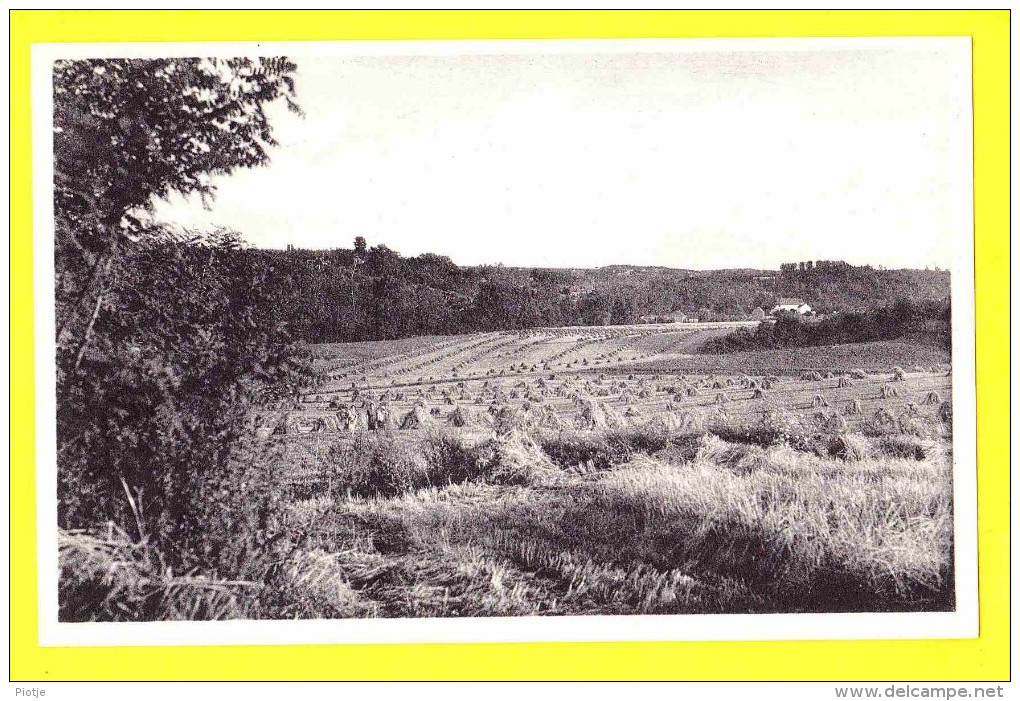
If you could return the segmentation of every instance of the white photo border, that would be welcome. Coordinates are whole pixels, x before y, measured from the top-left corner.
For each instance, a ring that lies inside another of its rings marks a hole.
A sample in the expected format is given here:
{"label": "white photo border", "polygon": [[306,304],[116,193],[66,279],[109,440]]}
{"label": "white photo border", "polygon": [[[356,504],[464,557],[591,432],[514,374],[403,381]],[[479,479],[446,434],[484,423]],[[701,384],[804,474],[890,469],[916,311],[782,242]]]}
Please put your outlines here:
{"label": "white photo border", "polygon": [[[281,645],[285,644],[548,642],[613,641],[711,641],[977,638],[978,623],[975,321],[974,266],[972,64],[970,37],[865,37],[857,38],[813,38],[556,40],[120,43],[96,44],[37,44],[32,46],[32,134],[37,523],[39,624],[39,646]],[[929,50],[935,48],[959,54],[954,78],[960,109],[952,143],[957,202],[953,202],[954,253],[951,271],[952,327],[954,544],[956,609],[952,612],[632,615],[525,617],[219,621],[69,623],[58,621],[57,487],[55,403],[53,150],[52,133],[52,65],[59,59],[236,56],[387,56],[404,55],[773,52],[837,50]]]}

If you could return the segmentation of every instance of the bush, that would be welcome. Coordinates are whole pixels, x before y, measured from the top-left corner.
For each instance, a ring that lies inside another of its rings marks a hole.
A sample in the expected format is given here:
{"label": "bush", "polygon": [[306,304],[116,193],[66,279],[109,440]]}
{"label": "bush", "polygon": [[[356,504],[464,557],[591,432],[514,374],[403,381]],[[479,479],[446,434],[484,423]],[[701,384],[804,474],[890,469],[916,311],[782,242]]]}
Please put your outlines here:
{"label": "bush", "polygon": [[412,443],[395,437],[360,434],[353,440],[332,444],[321,460],[318,486],[335,499],[342,500],[351,495],[361,497],[390,497],[427,488],[443,488],[450,485],[470,482],[515,485],[529,485],[554,479],[559,472],[538,444],[525,433],[514,431],[473,445],[453,434],[438,432],[430,433],[423,441]]}
{"label": "bush", "polygon": [[833,438],[828,447],[828,453],[849,462],[856,462],[873,458],[877,451],[869,439],[864,436],[856,434],[843,434]]}
{"label": "bush", "polygon": [[[273,140],[264,105],[280,99],[294,110],[293,63],[282,57],[220,59],[196,58],[57,61],[53,66],[54,230],[58,527],[78,534],[62,548],[61,559],[81,566],[62,569],[63,616],[90,617],[73,607],[96,585],[91,615],[102,617],[221,617],[231,608],[225,600],[196,593],[221,587],[222,580],[266,576],[265,557],[275,546],[280,517],[273,457],[252,442],[255,416],[309,380],[284,320],[282,301],[292,294],[289,279],[264,258],[245,252],[234,234],[178,235],[144,224],[140,215],[172,192],[209,197],[216,190],[209,176],[266,163]],[[93,565],[104,562],[121,569],[95,581]],[[88,532],[107,531],[104,541],[87,542]],[[181,592],[195,593],[184,606],[175,597]],[[225,127],[213,117],[231,114]],[[187,141],[200,148],[180,148]]]}
{"label": "bush", "polygon": [[629,461],[634,454],[651,454],[662,450],[674,443],[683,442],[693,434],[686,432],[676,433],[653,423],[621,429],[608,429],[601,431],[565,432],[541,437],[538,443],[555,464],[565,468],[587,467],[598,470],[606,470]]}
{"label": "bush", "polygon": [[253,441],[255,413],[282,396],[293,393],[306,376],[299,349],[292,345],[275,309],[276,293],[283,281],[239,252],[236,239],[227,235],[188,240],[155,234],[121,252],[105,297],[81,342],[58,345],[57,420],[58,456],[58,526],[70,530],[92,530],[111,521],[133,539],[156,549],[174,571],[209,570],[235,577],[271,534],[277,517],[277,486],[272,456]]}
{"label": "bush", "polygon": [[919,460],[924,460],[937,453],[938,447],[934,441],[911,435],[900,435],[893,434],[877,437],[874,442],[876,449],[883,454],[892,457]]}
{"label": "bush", "polygon": [[[761,321],[754,333],[741,329],[721,337],[709,339],[699,349],[701,353],[716,354],[738,351],[857,343],[896,339],[912,333],[930,333],[929,326],[934,325],[940,329],[948,329],[948,320],[951,314],[949,302],[929,301],[915,303],[908,300],[901,300],[890,306],[877,307],[864,312],[847,312],[834,314],[817,323],[805,323],[795,314],[782,314],[774,321]],[[944,331],[939,343],[950,351],[949,334]]]}
{"label": "bush", "polygon": [[455,437],[440,433],[432,433],[421,443],[412,443],[390,436],[360,433],[353,440],[337,442],[329,446],[323,459],[320,476],[328,494],[341,499],[349,495],[364,497],[379,496],[393,496],[427,487],[439,487],[476,478],[482,473],[481,465],[491,459],[483,449],[470,447]]}

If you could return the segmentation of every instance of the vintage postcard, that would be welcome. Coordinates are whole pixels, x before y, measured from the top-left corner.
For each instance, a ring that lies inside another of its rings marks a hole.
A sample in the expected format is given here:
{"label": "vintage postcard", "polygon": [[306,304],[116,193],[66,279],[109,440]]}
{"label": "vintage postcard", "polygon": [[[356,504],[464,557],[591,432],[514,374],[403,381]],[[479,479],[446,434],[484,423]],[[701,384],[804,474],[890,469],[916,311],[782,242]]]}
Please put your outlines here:
{"label": "vintage postcard", "polygon": [[969,38],[630,40],[35,45],[33,66],[39,591],[41,645],[242,644],[376,642],[958,638],[977,636],[973,202],[970,39]]}

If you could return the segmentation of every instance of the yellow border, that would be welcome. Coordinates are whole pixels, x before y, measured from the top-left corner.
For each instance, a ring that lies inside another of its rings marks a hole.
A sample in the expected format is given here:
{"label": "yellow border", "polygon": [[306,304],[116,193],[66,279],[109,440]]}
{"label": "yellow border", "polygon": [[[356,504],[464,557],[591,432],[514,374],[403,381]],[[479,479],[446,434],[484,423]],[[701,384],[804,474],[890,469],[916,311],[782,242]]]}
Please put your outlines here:
{"label": "yellow border", "polygon": [[[194,679],[338,679],[367,678],[468,679],[574,679],[1001,680],[1009,678],[1009,128],[1009,11],[362,11],[345,12],[259,11],[12,11],[11,16],[11,368],[11,478],[11,680]],[[981,637],[975,640],[895,641],[500,644],[174,648],[40,648],[37,643],[34,438],[30,108],[30,44],[41,42],[211,41],[273,41],[365,39],[457,39],[799,36],[904,36],[908,35],[968,35],[973,37],[974,79],[979,508]]]}

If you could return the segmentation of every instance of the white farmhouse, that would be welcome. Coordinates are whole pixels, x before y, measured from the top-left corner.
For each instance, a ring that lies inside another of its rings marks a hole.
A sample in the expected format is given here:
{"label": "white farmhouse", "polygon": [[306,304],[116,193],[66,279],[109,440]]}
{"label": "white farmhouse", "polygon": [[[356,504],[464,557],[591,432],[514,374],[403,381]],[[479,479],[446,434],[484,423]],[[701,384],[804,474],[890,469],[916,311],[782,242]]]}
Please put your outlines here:
{"label": "white farmhouse", "polygon": [[812,308],[802,300],[795,298],[779,298],[775,307],[774,306],[770,313],[773,317],[778,313],[791,312],[803,315],[810,313]]}

